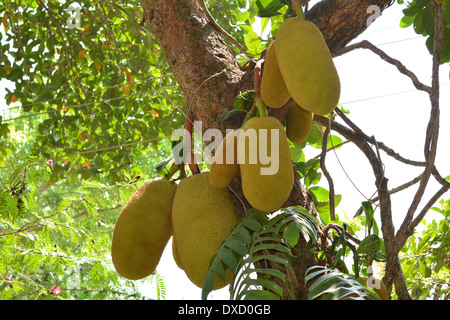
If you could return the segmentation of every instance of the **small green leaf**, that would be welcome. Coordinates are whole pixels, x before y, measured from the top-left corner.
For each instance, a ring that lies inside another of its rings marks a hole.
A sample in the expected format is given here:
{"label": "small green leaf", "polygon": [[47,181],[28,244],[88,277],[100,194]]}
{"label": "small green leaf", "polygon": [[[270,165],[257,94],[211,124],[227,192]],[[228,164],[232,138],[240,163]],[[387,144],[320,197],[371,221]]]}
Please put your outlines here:
{"label": "small green leaf", "polygon": [[210,272],[208,272],[205,278],[202,289],[202,295],[201,293],[202,300],[206,300],[210,292],[214,290],[215,283],[214,280],[213,274]]}
{"label": "small green leaf", "polygon": [[444,25],[450,24],[450,0],[444,0],[441,5],[441,9],[444,21]]}
{"label": "small green leaf", "polygon": [[319,186],[315,186],[308,189],[313,195],[314,193],[315,198],[320,201],[325,201],[329,200],[329,191],[324,188]]}
{"label": "small green leaf", "polygon": [[403,16],[401,20],[400,19],[400,24],[399,24],[401,28],[405,28],[408,27],[414,22],[415,16]]}
{"label": "small green leaf", "polygon": [[431,4],[427,4],[425,7],[423,15],[423,19],[424,31],[429,35],[435,34],[434,33],[434,13]]}
{"label": "small green leaf", "polygon": [[415,16],[419,11],[421,9],[414,6],[411,7],[407,8],[406,8],[402,10],[403,14],[406,16]]}
{"label": "small green leaf", "polygon": [[220,119],[220,122],[223,122],[227,120],[233,116],[234,115],[240,112],[245,112],[245,110],[235,109],[233,109],[229,111]]}
{"label": "small green leaf", "polygon": [[259,17],[270,17],[278,15],[281,15],[281,13],[277,11],[282,8],[284,6],[280,1],[276,0],[272,1],[268,4],[265,8],[261,2],[262,1],[256,1],[256,4],[259,10],[257,13],[258,18]]}
{"label": "small green leaf", "polygon": [[358,253],[368,253],[372,252],[377,251],[380,249],[381,243],[380,239],[377,235],[372,234],[363,239],[359,245],[359,246],[357,250]]}
{"label": "small green leaf", "polygon": [[291,223],[284,229],[283,234],[283,238],[288,242],[291,247],[294,247],[298,242],[300,235],[299,229],[295,223]]}

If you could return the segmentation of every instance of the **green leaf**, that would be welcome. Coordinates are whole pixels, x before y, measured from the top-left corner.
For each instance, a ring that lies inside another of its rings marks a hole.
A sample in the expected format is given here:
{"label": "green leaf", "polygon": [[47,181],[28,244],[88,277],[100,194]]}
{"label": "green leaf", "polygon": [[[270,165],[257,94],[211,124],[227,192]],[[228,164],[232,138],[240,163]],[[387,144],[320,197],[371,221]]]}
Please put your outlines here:
{"label": "green leaf", "polygon": [[441,9],[444,21],[444,25],[450,24],[450,0],[444,0],[441,5]]}
{"label": "green leaf", "polygon": [[401,20],[399,25],[401,28],[405,28],[408,27],[414,22],[415,16],[403,16]]}
{"label": "green leaf", "polygon": [[279,295],[270,291],[264,290],[247,290],[245,293],[245,300],[279,300],[281,299]]}
{"label": "green leaf", "polygon": [[284,4],[277,0],[270,1],[270,3],[266,6],[265,6],[260,2],[262,1],[256,0],[256,4],[259,10],[257,13],[258,18],[259,17],[270,17],[278,15],[282,15],[281,14],[278,10],[285,6],[284,5]]}
{"label": "green leaf", "polygon": [[424,32],[429,35],[433,35],[434,33],[434,13],[431,4],[427,4],[425,7],[423,15],[423,20]]}
{"label": "green leaf", "polygon": [[320,201],[324,201],[329,200],[329,191],[324,188],[319,186],[315,186],[308,189],[315,197],[316,199]]}
{"label": "green leaf", "polygon": [[425,29],[423,24],[423,20],[424,10],[421,10],[416,16],[414,20],[414,27],[413,25],[414,31],[418,34],[423,34]]}
{"label": "green leaf", "polygon": [[208,272],[206,276],[203,284],[201,296],[202,300],[206,300],[210,292],[214,290],[215,283],[213,275],[211,272]]}
{"label": "green leaf", "polygon": [[295,223],[291,223],[284,229],[283,234],[283,238],[288,242],[291,247],[294,247],[298,242],[300,235],[299,229],[297,225]]}
{"label": "green leaf", "polygon": [[420,8],[413,6],[411,7],[409,7],[402,10],[403,14],[406,16],[414,16],[419,12]]}
{"label": "green leaf", "polygon": [[227,267],[233,271],[236,269],[237,265],[237,260],[233,253],[228,250],[222,250],[218,253],[217,258],[218,259],[227,266]]}

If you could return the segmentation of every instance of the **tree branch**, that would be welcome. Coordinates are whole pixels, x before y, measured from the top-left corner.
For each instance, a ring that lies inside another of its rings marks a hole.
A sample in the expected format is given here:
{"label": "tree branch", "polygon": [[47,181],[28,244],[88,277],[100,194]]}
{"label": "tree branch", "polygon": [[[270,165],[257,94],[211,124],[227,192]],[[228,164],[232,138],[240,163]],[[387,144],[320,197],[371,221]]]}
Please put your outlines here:
{"label": "tree branch", "polygon": [[[407,238],[411,235],[415,226],[411,223],[418,206],[422,198],[431,175],[433,171],[437,171],[434,164],[437,151],[437,143],[439,132],[439,117],[440,113],[439,106],[439,69],[443,36],[444,23],[440,5],[436,4],[434,0],[430,1],[434,9],[434,39],[432,77],[432,89],[429,94],[431,103],[431,107],[430,118],[427,126],[424,150],[424,155],[426,160],[426,164],[422,178],[418,189],[408,210],[404,220],[397,234],[397,243],[395,250],[399,252]],[[445,184],[440,190],[446,189]]]}

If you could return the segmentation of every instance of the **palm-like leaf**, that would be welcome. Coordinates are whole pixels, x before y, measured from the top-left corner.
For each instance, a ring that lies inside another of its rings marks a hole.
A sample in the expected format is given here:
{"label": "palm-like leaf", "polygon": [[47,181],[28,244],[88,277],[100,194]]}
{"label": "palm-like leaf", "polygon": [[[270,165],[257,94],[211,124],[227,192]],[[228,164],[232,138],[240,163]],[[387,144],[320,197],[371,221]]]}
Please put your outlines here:
{"label": "palm-like leaf", "polygon": [[302,207],[291,207],[280,210],[269,216],[265,213],[252,209],[241,219],[221,246],[218,252],[212,260],[209,271],[205,279],[201,296],[205,300],[214,287],[214,280],[213,273],[225,280],[226,269],[231,269],[235,275],[230,287],[230,298],[234,300],[249,299],[280,299],[283,295],[283,287],[286,283],[286,274],[280,270],[286,270],[291,254],[291,248],[297,244],[301,235],[307,241],[316,241],[317,235],[317,220]]}

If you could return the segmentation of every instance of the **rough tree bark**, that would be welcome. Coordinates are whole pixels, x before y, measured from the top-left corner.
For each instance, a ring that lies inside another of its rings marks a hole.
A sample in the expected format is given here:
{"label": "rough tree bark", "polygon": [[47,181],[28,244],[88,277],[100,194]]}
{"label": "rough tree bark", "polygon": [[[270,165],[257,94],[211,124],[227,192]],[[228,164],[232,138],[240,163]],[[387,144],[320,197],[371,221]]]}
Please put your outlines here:
{"label": "rough tree bark", "polygon": [[[243,119],[243,115],[237,114],[224,123],[219,121],[233,106],[235,99],[239,93],[253,88],[253,68],[242,70],[224,39],[210,21],[203,5],[203,0],[141,0],[146,25],[155,36],[178,83],[186,99],[185,114],[188,121],[202,121],[202,131],[215,127],[223,132],[228,128],[239,128]],[[392,0],[323,0],[306,12],[306,18],[316,24],[321,30],[332,54],[340,50],[367,28],[367,21],[375,13],[367,8],[372,5],[377,6],[381,12],[391,4]],[[304,285],[304,274],[307,267],[319,263],[311,255],[307,246],[303,245],[299,250],[309,259],[301,259],[294,268],[296,278],[299,284],[297,299],[306,299],[307,289]],[[314,207],[310,197],[298,178],[296,180],[292,193],[285,205],[300,205],[315,213]],[[283,121],[290,104],[271,114]],[[233,192],[243,199],[238,178],[232,185]],[[244,207],[249,205],[242,201],[236,201],[236,208],[242,212]]]}

